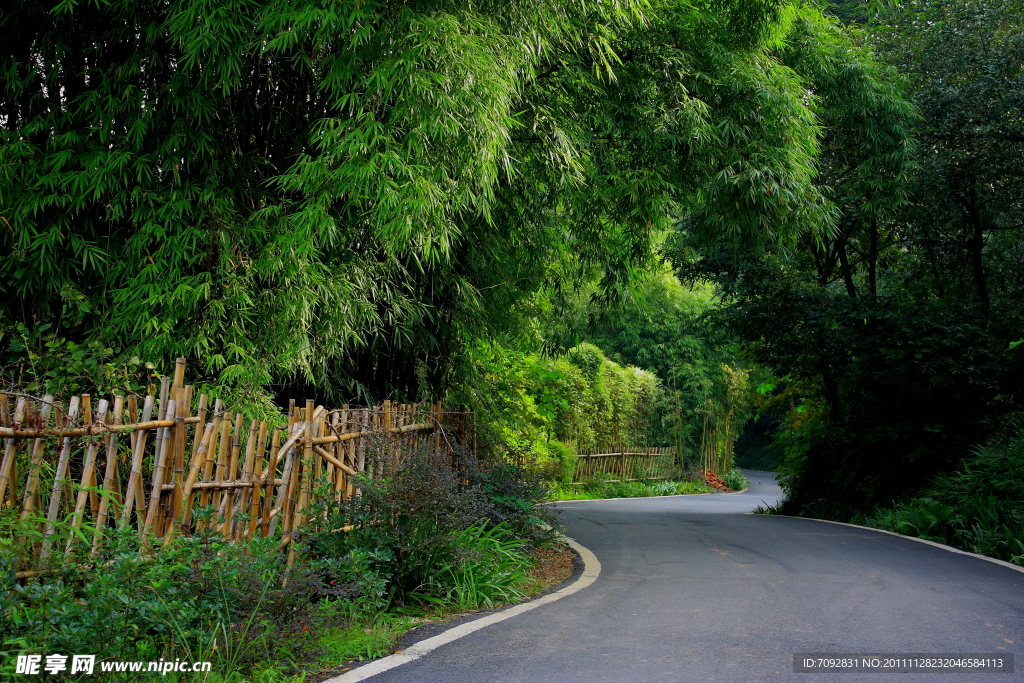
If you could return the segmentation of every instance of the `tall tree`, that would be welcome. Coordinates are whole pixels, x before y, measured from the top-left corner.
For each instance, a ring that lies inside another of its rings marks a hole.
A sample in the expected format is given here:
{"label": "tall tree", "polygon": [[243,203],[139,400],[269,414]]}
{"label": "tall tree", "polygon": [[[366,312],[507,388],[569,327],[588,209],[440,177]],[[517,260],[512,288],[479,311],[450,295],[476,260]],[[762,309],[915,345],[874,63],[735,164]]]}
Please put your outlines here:
{"label": "tall tree", "polygon": [[[1019,408],[1021,360],[1008,352],[1008,342],[1017,339],[1022,324],[1020,254],[1019,154],[1012,149],[1019,122],[1021,71],[1020,2],[905,3],[880,12],[877,23],[846,30],[806,13],[792,24],[791,38],[779,56],[806,80],[824,126],[820,181],[840,212],[833,231],[822,237],[802,239],[799,248],[758,253],[723,250],[701,258],[679,259],[682,275],[714,280],[731,299],[721,321],[743,339],[750,357],[791,379],[786,399],[794,407],[780,440],[787,450],[788,511],[842,516],[873,502],[884,501],[923,484],[936,473],[954,467],[985,434],[987,421]],[[680,233],[680,255],[691,238]]]}

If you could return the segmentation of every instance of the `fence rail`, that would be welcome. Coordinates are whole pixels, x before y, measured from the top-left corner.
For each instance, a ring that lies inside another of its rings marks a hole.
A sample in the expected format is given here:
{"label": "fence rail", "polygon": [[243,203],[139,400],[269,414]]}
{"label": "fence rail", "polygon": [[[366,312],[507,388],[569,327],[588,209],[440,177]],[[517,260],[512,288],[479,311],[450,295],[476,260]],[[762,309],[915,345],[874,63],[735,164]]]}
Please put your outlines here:
{"label": "fence rail", "polygon": [[596,480],[616,481],[659,480],[677,476],[676,447],[663,447],[637,448],[622,448],[615,452],[579,453],[577,457],[572,484],[581,484]]}
{"label": "fence rail", "polygon": [[[22,578],[77,552],[98,556],[105,536],[113,527],[133,527],[147,547],[168,543],[176,535],[212,529],[232,540],[281,533],[281,548],[288,546],[288,563],[294,560],[293,538],[308,519],[308,510],[324,494],[341,500],[356,493],[354,475],[378,477],[399,464],[401,441],[453,457],[456,444],[475,446],[471,413],[445,410],[440,403],[394,404],[387,400],[377,407],[329,409],[306,400],[304,407],[292,404],[276,425],[227,411],[219,399],[211,407],[208,395],[193,396],[193,387],[184,384],[185,361],[178,359],[173,377],[163,377],[158,393],[101,400],[94,407],[90,395],[71,397],[66,406],[49,395],[42,399],[0,393],[0,437],[5,441],[0,470],[0,513],[20,518],[22,556],[17,577]],[[198,510],[212,506],[213,516],[200,514]]]}

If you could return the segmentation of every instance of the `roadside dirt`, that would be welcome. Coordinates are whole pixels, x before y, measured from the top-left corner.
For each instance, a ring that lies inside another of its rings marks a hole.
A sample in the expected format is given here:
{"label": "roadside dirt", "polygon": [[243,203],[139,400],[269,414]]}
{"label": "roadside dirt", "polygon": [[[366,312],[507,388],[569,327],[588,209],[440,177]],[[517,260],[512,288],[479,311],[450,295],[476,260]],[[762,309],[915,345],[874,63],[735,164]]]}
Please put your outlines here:
{"label": "roadside dirt", "polygon": [[540,592],[565,581],[573,574],[575,553],[566,545],[561,543],[556,543],[552,547],[540,548],[534,551],[535,568],[531,571],[531,575],[540,585],[535,592]]}

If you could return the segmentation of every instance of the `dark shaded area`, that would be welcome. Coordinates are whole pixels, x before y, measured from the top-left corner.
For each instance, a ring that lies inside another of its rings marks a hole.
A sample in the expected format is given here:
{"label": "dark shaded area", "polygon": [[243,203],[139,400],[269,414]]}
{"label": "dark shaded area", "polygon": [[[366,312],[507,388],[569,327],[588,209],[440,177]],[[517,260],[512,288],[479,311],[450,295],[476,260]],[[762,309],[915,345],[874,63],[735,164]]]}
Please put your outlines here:
{"label": "dark shaded area", "polygon": [[736,467],[776,473],[784,462],[784,453],[775,440],[780,430],[783,415],[778,410],[769,414],[760,416],[747,422],[734,445],[734,463]]}

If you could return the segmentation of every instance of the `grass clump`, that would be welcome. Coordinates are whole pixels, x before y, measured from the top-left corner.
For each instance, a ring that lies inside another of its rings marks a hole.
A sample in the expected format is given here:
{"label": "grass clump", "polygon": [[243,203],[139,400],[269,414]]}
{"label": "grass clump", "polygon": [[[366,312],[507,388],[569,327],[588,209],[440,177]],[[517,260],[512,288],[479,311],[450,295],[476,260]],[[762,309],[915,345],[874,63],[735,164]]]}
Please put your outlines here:
{"label": "grass clump", "polygon": [[714,490],[702,481],[655,481],[651,482],[639,481],[616,482],[612,481],[598,481],[579,484],[552,485],[551,495],[554,500],[578,500],[645,497],[709,493]]}
{"label": "grass clump", "polygon": [[730,471],[723,474],[721,478],[725,485],[729,488],[735,491],[739,491],[749,488],[750,482],[740,469],[735,468]]}
{"label": "grass clump", "polygon": [[354,660],[359,661],[375,659],[392,654],[401,636],[407,631],[422,623],[423,619],[403,615],[397,616],[386,614],[379,618],[361,623],[347,624],[326,629],[319,642],[323,652],[317,662],[320,667],[331,668]]}

